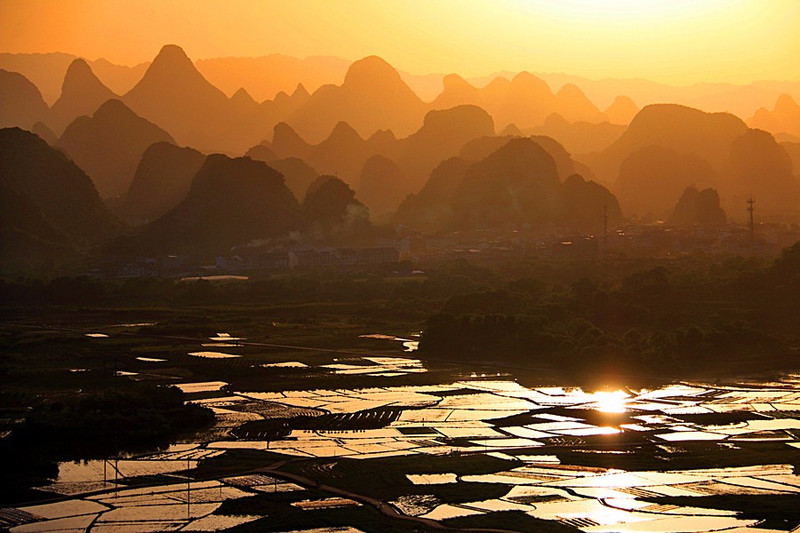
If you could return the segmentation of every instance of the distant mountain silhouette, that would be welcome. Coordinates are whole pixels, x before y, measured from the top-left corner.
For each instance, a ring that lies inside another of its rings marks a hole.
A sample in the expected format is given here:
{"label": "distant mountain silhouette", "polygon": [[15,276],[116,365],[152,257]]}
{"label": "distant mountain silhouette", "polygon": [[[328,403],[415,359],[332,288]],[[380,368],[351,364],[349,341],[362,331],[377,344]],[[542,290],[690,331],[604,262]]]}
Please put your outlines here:
{"label": "distant mountain silhouette", "polygon": [[292,111],[296,111],[310,99],[311,95],[308,91],[303,83],[297,83],[293,91],[290,93],[286,91],[281,91],[276,94],[274,99],[270,101],[268,100],[261,103],[263,104],[273,103],[276,106],[288,108],[294,106]]}
{"label": "distant mountain silhouette", "polygon": [[474,139],[464,144],[458,154],[459,157],[471,162],[476,162],[486,158],[491,154],[499,149],[513,139],[523,137],[522,135],[499,135],[495,136],[485,136]]}
{"label": "distant mountain silhouette", "polygon": [[289,125],[283,122],[279,122],[273,129],[273,137],[269,146],[274,153],[280,158],[295,157],[302,159],[308,159],[312,151],[312,146],[308,143]]}
{"label": "distant mountain silhouette", "polygon": [[554,113],[547,117],[542,125],[527,129],[523,133],[550,137],[556,140],[572,154],[586,154],[604,150],[620,138],[625,131],[625,126],[607,122],[593,123],[582,121],[571,123],[558,114]]}
{"label": "distant mountain silhouette", "polygon": [[443,77],[443,90],[431,104],[431,109],[446,109],[462,105],[473,105],[481,107],[486,105],[479,89],[470,84],[458,74],[449,74]]}
{"label": "distant mountain silhouette", "polygon": [[[724,173],[729,160],[731,142],[746,131],[747,127],[742,120],[728,113],[706,113],[699,110],[672,104],[648,105],[638,113],[622,136],[604,151],[592,167],[598,177],[605,182],[613,182],[623,160],[636,151],[647,146],[657,145],[684,154],[694,154],[708,161],[717,173]],[[683,190],[687,184],[683,184],[679,191]]]}
{"label": "distant mountain silhouette", "polygon": [[309,163],[322,174],[336,175],[349,184],[355,184],[358,176],[365,162],[373,152],[366,140],[359,136],[358,132],[346,122],[339,122],[335,126],[328,137],[313,148],[312,152],[308,159]]}
{"label": "distant mountain silhouette", "polygon": [[32,198],[0,185],[0,271],[5,275],[27,275],[62,270],[65,264],[80,264],[81,253],[68,243],[67,237],[49,224],[40,208]]}
{"label": "distant mountain silhouette", "polygon": [[751,127],[765,130],[774,134],[785,133],[800,137],[800,105],[789,94],[782,94],[776,101],[774,109],[770,111],[764,108],[758,109],[752,118],[747,121]]}
{"label": "distant mountain silhouette", "polygon": [[621,139],[609,150],[615,150],[628,145],[641,145],[657,144],[686,153],[695,153],[708,159],[713,162],[727,159],[727,145],[731,140],[744,133],[746,126],[739,118],[727,113],[707,113],[691,108],[671,104],[649,105],[638,113]]}
{"label": "distant mountain silhouette", "polygon": [[87,63],[82,59],[75,59],[67,69],[62,87],[61,95],[51,108],[46,122],[57,134],[61,134],[69,123],[79,116],[91,116],[105,101],[119,98],[97,78]]}
{"label": "distant mountain silhouette", "polygon": [[370,150],[375,154],[382,154],[394,159],[398,158],[401,150],[400,143],[396,142],[399,141],[391,130],[376,130],[367,140]]}
{"label": "distant mountain silhouette", "polygon": [[556,165],[559,177],[561,181],[565,181],[569,177],[576,173],[576,166],[570,155],[563,146],[554,139],[547,136],[532,136],[529,138],[544,149],[552,158]]}
{"label": "distant mountain silhouette", "polygon": [[790,157],[793,167],[793,172],[796,177],[800,177],[800,142],[781,142],[780,144],[784,149]]}
{"label": "distant mountain silhouette", "polygon": [[137,115],[119,100],[109,100],[99,107],[92,117],[81,116],[76,119],[66,128],[58,143],[81,168],[85,170],[94,182],[100,195],[105,198],[123,195],[128,191],[140,160],[146,148],[157,142],[175,142],[169,134],[154,124]]}
{"label": "distant mountain silhouette", "polygon": [[770,104],[782,93],[800,95],[800,81],[759,81],[744,85],[738,85],[727,83],[702,83],[680,86],[666,85],[643,79],[616,79],[610,78],[595,80],[562,73],[540,73],[539,76],[552,86],[558,86],[567,83],[576,84],[596,104],[601,107],[610,105],[617,95],[626,95],[642,106],[652,104],[669,102],[699,109],[709,112],[728,112],[743,117],[751,116],[757,108]]}
{"label": "distant mountain silhouette", "polygon": [[454,193],[452,202],[456,227],[489,227],[528,222],[542,222],[555,220],[558,209],[558,191],[560,183],[556,165],[551,156],[540,146],[531,140],[523,138],[511,140],[504,146],[483,160],[472,165],[467,171],[462,182]]}
{"label": "distant mountain silhouette", "polygon": [[432,233],[441,229],[450,224],[453,217],[452,199],[455,193],[463,181],[467,170],[472,162],[459,157],[452,157],[439,164],[432,172],[428,181],[419,193],[410,195],[399,205],[394,221],[425,232]]}
{"label": "distant mountain silhouette", "polygon": [[381,155],[374,155],[367,160],[362,168],[357,190],[359,198],[368,206],[373,219],[395,211],[408,193],[407,181],[401,170],[393,160]]}
{"label": "distant mountain silhouette", "polygon": [[223,112],[228,99],[223,92],[213,86],[200,74],[182,49],[175,45],[165,45],[150,65],[142,79],[122,98],[132,109],[146,118],[160,124],[175,135],[180,143],[204,147],[212,144],[212,136],[208,131],[209,122]]}
{"label": "distant mountain silhouette", "polygon": [[[497,76],[487,83],[484,87],[480,89],[483,103],[487,106],[487,110],[494,116],[498,108],[503,102],[511,86],[511,81],[503,77]],[[515,77],[518,74],[513,74],[511,78]]]}
{"label": "distant mountain silhouette", "polygon": [[800,207],[800,195],[797,182],[793,175],[791,158],[783,147],[767,132],[749,129],[738,117],[725,113],[708,114],[695,109],[669,104],[646,106],[634,119],[622,137],[596,158],[586,156],[586,161],[601,177],[617,176],[615,188],[626,212],[664,216],[669,212],[681,193],[690,185],[698,188],[715,187],[725,210],[735,219],[742,221],[746,199],[751,196],[759,198],[760,214],[768,216]]}
{"label": "distant mountain silhouette", "polygon": [[17,127],[30,130],[34,123],[43,120],[46,115],[48,108],[37,87],[21,74],[0,69],[0,112],[0,128]]}
{"label": "distant mountain silhouette", "polygon": [[286,121],[307,104],[311,96],[303,84],[299,83],[294,90],[290,93],[282,91],[277,94],[273,100],[268,100],[264,101],[260,104],[262,109],[266,116],[266,120],[268,124],[275,124]]}
{"label": "distant mountain silhouette", "polygon": [[22,75],[36,86],[47,103],[53,103],[59,96],[65,73],[69,65],[77,57],[71,54],[60,53],[24,54],[0,53],[0,69],[16,72]]}
{"label": "distant mountain silhouette", "polygon": [[[567,74],[551,73],[533,73],[553,88],[573,83],[596,105],[602,108],[610,105],[617,95],[625,94],[641,105],[670,102],[702,109],[708,112],[727,111],[742,117],[751,117],[759,107],[769,107],[781,94],[800,95],[800,81],[760,81],[745,85],[722,83],[705,83],[676,87],[639,79],[611,79],[593,80]],[[299,81],[312,91],[325,84],[340,84],[350,63],[346,59],[329,57],[312,57],[301,59],[273,54],[268,56],[253,58],[218,58],[197,60],[196,66],[206,79],[229,95],[243,86],[259,103],[282,92],[290,94]],[[53,103],[58,97],[66,68],[77,56],[70,54],[18,54],[0,53],[0,68],[21,73],[39,87],[46,103]],[[100,80],[115,93],[124,94],[142,77],[149,63],[144,63],[131,67],[113,64],[103,58],[95,61],[87,61]],[[467,103],[481,105],[494,116],[492,104],[500,101],[498,90],[518,73],[503,72],[497,75],[467,79],[473,87],[480,87],[482,102],[465,99],[451,99],[432,108],[450,107]],[[442,75],[418,76],[400,72],[401,78],[425,101],[433,100],[441,93]],[[270,125],[287,117],[279,116]],[[587,116],[577,121],[588,121]]]}
{"label": "distant mountain silhouette", "polygon": [[286,120],[301,136],[313,143],[318,142],[340,121],[348,122],[362,137],[368,137],[377,130],[390,129],[400,136],[405,136],[418,129],[422,121],[426,106],[412,90],[404,83],[395,69],[378,56],[369,56],[353,63],[348,70],[342,85],[324,85],[314,92],[306,103]]}
{"label": "distant mountain silhouette", "polygon": [[492,113],[498,126],[504,126],[512,122],[522,129],[538,126],[556,109],[556,98],[547,84],[542,80],[527,72],[521,72],[512,79],[505,94]]}
{"label": "distant mountain silhouette", "polygon": [[[587,179],[592,179],[593,175],[590,169],[578,161],[573,160],[571,156],[559,142],[550,137],[538,135],[528,137],[546,150],[553,159],[557,166],[559,178],[563,181],[573,174],[578,173]],[[487,157],[514,138],[523,137],[519,135],[501,135],[497,136],[478,138],[464,145],[460,152],[459,156],[470,161],[478,161]]]}
{"label": "distant mountain silhouette", "polygon": [[478,137],[494,134],[492,118],[478,106],[464,105],[450,109],[429,111],[426,115],[419,130],[404,139],[397,139],[390,130],[378,130],[368,139],[363,139],[353,127],[343,122],[337,123],[327,138],[318,144],[309,144],[289,124],[281,123],[275,126],[272,142],[263,142],[279,157],[299,157],[323,174],[334,174],[352,186],[359,183],[361,172],[367,160],[372,156],[379,155],[394,160],[404,176],[403,182],[398,184],[404,191],[404,195],[420,189],[432,169],[441,161],[456,154],[466,142]]}
{"label": "distant mountain silhouette", "polygon": [[47,245],[63,248],[65,252],[70,249],[69,244],[69,237],[50,223],[40,207],[32,197],[17,191],[0,184],[0,240],[0,264],[14,258],[6,247],[15,242],[20,243],[27,241],[33,244],[39,241],[46,250]]}
{"label": "distant mountain silhouette", "polygon": [[622,162],[614,189],[626,213],[641,215],[651,214],[657,217],[665,218],[674,207],[680,196],[688,187],[704,188],[716,186],[718,182],[718,175],[709,162],[697,155],[682,153],[660,146],[648,146],[633,152]]}
{"label": "distant mountain silhouette", "polygon": [[229,95],[240,87],[245,87],[259,103],[273,98],[281,91],[289,93],[299,82],[313,91],[325,84],[341,83],[350,64],[349,60],[333,57],[309,57],[304,59],[278,54],[272,54],[261,57],[230,57],[197,60],[196,66],[206,79]]}
{"label": "distant mountain silhouette", "polygon": [[677,226],[688,225],[713,226],[725,225],[727,219],[725,212],[720,206],[720,199],[716,190],[711,188],[700,190],[694,187],[689,187],[682,194],[672,213],[667,220],[668,224]]}
{"label": "distant mountain silhouette", "polygon": [[[661,85],[629,80],[609,92],[613,84],[554,74],[536,75],[526,72],[470,82],[455,74],[442,78],[443,90],[430,105],[422,101],[403,80],[409,78],[375,55],[352,63],[338,85],[322,85],[310,95],[300,80],[281,81],[282,87],[297,87],[260,104],[243,82],[225,89],[230,97],[209,82],[178,46],[165,45],[133,88],[117,101],[98,71],[104,69],[132,79],[133,68],[116,66],[104,60],[90,62],[67,55],[16,57],[0,53],[0,66],[16,62],[35,74],[42,64],[51,69],[63,68],[63,94],[49,112],[36,87],[19,74],[0,71],[0,125],[11,113],[20,115],[11,121],[35,130],[52,144],[56,132],[75,115],[92,113],[74,119],[57,142],[92,178],[105,198],[126,192],[145,149],[156,141],[173,142],[172,133],[182,144],[248,155],[285,168],[285,184],[301,199],[308,184],[319,174],[333,174],[361,195],[375,215],[396,205],[402,196],[419,191],[407,205],[422,204],[434,169],[456,154],[478,166],[514,141],[531,141],[555,162],[559,183],[551,203],[545,198],[536,208],[543,219],[561,225],[561,215],[585,193],[602,200],[604,194],[595,182],[614,185],[626,213],[668,215],[687,186],[716,187],[723,207],[735,218],[742,215],[744,198],[754,196],[762,216],[796,209],[800,206],[795,145],[800,135],[800,110],[793,83],[764,82],[745,87],[714,84],[693,87],[698,99],[724,94],[731,101],[750,95],[758,99],[784,87],[772,110],[759,109],[749,123],[776,133],[776,137],[748,128],[739,118],[727,113],[709,113],[676,104],[651,104],[638,111],[630,97],[610,96],[601,103],[608,106],[603,114],[591,100],[603,86],[606,95],[631,94],[640,104],[670,91]],[[461,217],[474,227],[499,223],[474,204],[477,214],[471,219],[460,204],[462,187],[480,182],[506,224],[523,220],[509,215],[507,199],[490,178],[480,181],[471,169],[445,202],[455,224]],[[515,171],[497,180],[507,180],[515,200],[533,201],[528,190],[533,182]],[[294,62],[285,58],[255,61],[214,60],[215,64],[262,65]],[[382,188],[391,201],[382,206],[377,191]],[[273,138],[256,146],[273,127]],[[690,95],[689,88],[675,89],[674,94]],[[640,100],[647,87],[654,93]],[[538,161],[531,149],[525,156]],[[569,177],[578,173],[584,182]],[[495,126],[504,133],[496,138]],[[437,81],[432,74],[425,83]]]}
{"label": "distant mountain silhouette", "polygon": [[[559,180],[558,167],[553,157],[539,144],[528,138],[487,138],[471,142],[463,151],[477,156],[497,142],[504,141],[501,146],[476,163],[459,157],[447,160],[434,169],[428,182],[418,194],[407,197],[402,203],[395,217],[396,222],[428,233],[444,230],[496,227],[519,224],[561,224],[571,228],[597,232],[602,229],[604,206],[612,224],[619,222],[622,216],[617,199],[607,189],[576,174],[569,175],[563,184]],[[541,137],[540,142],[546,144],[561,159],[563,148],[551,139]],[[563,166],[569,169],[568,153]]]}
{"label": "distant mountain silhouette", "polygon": [[773,135],[777,142],[783,143],[787,142],[790,143],[800,143],[800,136],[796,136],[791,134],[785,133],[779,133]]}
{"label": "distant mountain silhouette", "polygon": [[491,116],[482,108],[472,105],[461,105],[449,109],[429,111],[425,116],[423,123],[418,131],[401,141],[401,155],[397,158],[398,165],[409,181],[406,191],[411,192],[420,189],[432,170],[442,161],[457,154],[466,143],[477,138],[494,135],[494,123]]}
{"label": "distant mountain silhouette", "polygon": [[[180,144],[203,150],[243,151],[260,137],[263,126],[259,124],[258,118],[241,109],[243,98],[230,99],[205,79],[180,47],[173,45],[165,45],[150,65],[142,78],[122,99],[135,112],[163,127],[173,135]],[[250,106],[250,111],[255,112],[261,108]],[[245,98],[244,106],[249,104]]]}
{"label": "distant mountain silhouette", "polygon": [[[368,158],[379,151],[378,142],[361,138],[357,132],[348,124],[344,122],[338,122],[328,137],[318,144],[314,145],[308,143],[293,130],[291,126],[281,122],[275,126],[272,142],[264,142],[260,145],[269,149],[279,158],[300,158],[320,173],[335,175],[350,184],[356,183],[361,169]],[[398,143],[393,137],[389,144],[394,146]]]}
{"label": "distant mountain silhouette", "polygon": [[570,122],[585,121],[595,123],[606,121],[607,117],[599,111],[597,107],[590,101],[577,85],[569,83],[563,86],[555,95],[555,107],[554,111]]}
{"label": "distant mountain silhouette", "polygon": [[604,228],[604,217],[607,216],[609,228],[613,228],[624,220],[618,200],[608,189],[593,181],[588,181],[578,174],[572,174],[563,182],[560,189],[561,203],[561,211],[557,220],[562,225],[600,235]]}
{"label": "distant mountain silhouette", "polygon": [[100,199],[89,177],[63,154],[32,133],[16,128],[0,129],[0,225],[0,263],[8,265],[41,267],[43,262],[61,259],[79,250],[121,233],[124,227],[108,210]]}
{"label": "distant mountain silhouette", "polygon": [[467,104],[479,106],[486,110],[493,118],[496,125],[504,128],[513,123],[517,128],[526,129],[540,126],[550,114],[557,113],[564,117],[570,122],[579,121],[601,122],[607,119],[576,85],[567,83],[555,95],[543,80],[528,72],[521,72],[513,77],[510,81],[501,77],[496,78],[483,88],[477,88],[456,74],[445,76],[443,80],[443,92],[429,105],[433,109],[441,109]]}
{"label": "distant mountain silhouette", "polygon": [[36,122],[29,131],[37,135],[50,145],[53,146],[57,145],[58,141],[58,137],[47,125],[42,122]]}
{"label": "distant mountain silhouette", "polygon": [[749,130],[732,142],[730,149],[732,177],[728,191],[735,205],[743,206],[746,199],[751,196],[757,199],[760,211],[765,212],[795,210],[800,206],[800,181],[793,174],[791,157],[781,145],[777,143],[770,133],[760,130]]}
{"label": "distant mountain silhouette", "polygon": [[762,107],[758,109],[754,115],[747,122],[749,126],[771,132],[774,134],[787,133],[784,124],[776,117],[772,111]]}
{"label": "distant mountain silhouette", "polygon": [[351,238],[364,236],[370,232],[372,228],[369,218],[369,210],[355,198],[355,192],[344,182],[334,176],[322,175],[310,185],[303,200],[302,205],[310,221],[312,236],[326,239]]}
{"label": "distant mountain silhouette", "polygon": [[504,128],[498,135],[500,136],[519,137],[524,136],[523,132],[513,123],[511,123]]}
{"label": "distant mountain silhouette", "polygon": [[137,167],[133,180],[121,206],[120,212],[128,221],[142,224],[157,219],[176,206],[186,197],[194,177],[205,161],[205,155],[188,147],[181,148],[167,142],[159,142],[151,145],[146,149]]}
{"label": "distant mountain silhouette", "polygon": [[239,88],[230,98],[230,101],[234,108],[240,112],[248,112],[250,113],[257,112],[259,108],[259,103],[249,94],[247,90],[243,88]]}
{"label": "distant mountain silhouette", "polygon": [[319,177],[319,173],[304,161],[293,157],[278,159],[269,162],[269,165],[283,175],[286,185],[294,194],[298,201],[302,201],[311,184]]}
{"label": "distant mountain silhouette", "polygon": [[121,95],[127,93],[144,75],[151,62],[145,62],[132,66],[115,64],[103,58],[95,60],[87,62],[95,74],[102,82],[107,87],[117,95]]}
{"label": "distant mountain silhouette", "polygon": [[264,163],[247,158],[230,158],[218,153],[207,157],[203,165],[196,175],[185,199],[161,218],[145,226],[137,237],[117,244],[120,249],[142,253],[223,253],[235,246],[257,241],[284,237],[290,232],[303,229],[305,218],[298,202],[284,183],[281,175]]}
{"label": "distant mountain silhouette", "polygon": [[604,113],[610,123],[622,125],[628,125],[639,111],[639,109],[636,105],[633,100],[625,96],[617,96],[612,104],[606,109]]}
{"label": "distant mountain silhouette", "polygon": [[269,163],[275,160],[279,158],[272,149],[268,146],[264,144],[259,144],[249,149],[244,155],[253,159]]}
{"label": "distant mountain silhouette", "polygon": [[[45,101],[50,104],[54,103],[60,95],[66,72],[69,66],[78,56],[72,54],[60,53],[0,53],[0,68],[22,74],[38,87]],[[117,94],[121,94],[129,90],[142,76],[147,66],[146,62],[132,67],[114,64],[104,59],[89,61],[84,58],[93,71],[104,84]]]}

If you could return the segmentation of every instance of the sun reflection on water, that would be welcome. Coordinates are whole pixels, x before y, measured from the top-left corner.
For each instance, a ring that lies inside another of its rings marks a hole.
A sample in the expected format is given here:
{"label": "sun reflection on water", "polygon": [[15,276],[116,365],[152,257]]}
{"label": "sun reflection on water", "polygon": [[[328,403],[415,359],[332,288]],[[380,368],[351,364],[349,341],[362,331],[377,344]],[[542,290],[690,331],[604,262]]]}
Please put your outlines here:
{"label": "sun reflection on water", "polygon": [[626,405],[630,396],[625,392],[621,390],[615,391],[598,391],[591,394],[592,398],[596,405],[595,410],[606,413],[624,413],[626,410]]}

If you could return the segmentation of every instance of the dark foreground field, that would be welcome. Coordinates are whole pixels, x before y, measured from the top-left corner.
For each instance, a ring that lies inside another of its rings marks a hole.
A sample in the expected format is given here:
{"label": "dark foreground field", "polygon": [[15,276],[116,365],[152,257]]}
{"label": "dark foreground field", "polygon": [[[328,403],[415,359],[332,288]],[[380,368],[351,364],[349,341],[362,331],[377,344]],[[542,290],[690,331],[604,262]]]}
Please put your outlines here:
{"label": "dark foreground field", "polygon": [[[53,494],[35,489],[58,476],[58,461],[146,455],[174,441],[206,443],[220,438],[219,423],[204,406],[231,393],[369,389],[377,387],[434,387],[464,379],[512,380],[530,387],[556,386],[611,387],[627,390],[653,389],[681,380],[748,383],[758,388],[798,369],[797,336],[798,250],[790,249],[777,261],[699,256],[668,260],[610,258],[597,262],[552,262],[527,259],[493,264],[450,262],[427,265],[424,276],[402,277],[389,270],[306,272],[228,283],[162,280],[97,281],[79,278],[0,283],[3,304],[0,327],[3,470],[10,474],[1,494],[4,504],[52,500]],[[557,531],[586,525],[579,521],[544,522],[513,507],[540,500],[555,504],[563,494],[526,495],[491,514],[475,512],[434,521],[412,520],[380,507],[387,500],[429,511],[439,504],[469,509],[470,502],[498,500],[516,485],[504,477],[492,482],[463,481],[463,477],[508,473],[535,457],[554,456],[560,464],[595,474],[612,469],[646,473],[693,469],[758,467],[777,463],[798,469],[798,449],[786,445],[800,429],[761,432],[756,440],[725,448],[714,442],[659,443],[658,434],[680,424],[701,428],[727,428],[793,417],[791,400],[773,414],[672,414],[669,421],[648,431],[592,436],[539,436],[544,446],[506,451],[495,457],[480,449],[458,454],[402,456],[383,459],[303,458],[276,450],[232,450],[199,462],[190,473],[198,483],[258,473],[305,488],[302,492],[257,491],[245,498],[223,500],[219,513],[281,515],[282,520],[248,522],[237,528],[280,531],[311,527],[352,526],[367,531],[421,531],[439,527]],[[447,436],[420,426],[402,427],[401,419],[420,407],[399,405],[343,413],[250,400],[225,408],[264,419],[238,422],[223,439],[292,441],[298,431],[328,434],[377,431],[398,425],[402,438],[468,450],[476,437]],[[781,529],[797,522],[795,494],[790,491],[761,506],[758,493],[661,496],[644,492],[637,496],[653,505],[719,509]],[[575,405],[491,420],[491,428],[511,439],[540,416],[579,418],[584,424],[613,427],[636,426],[643,411],[614,415]],[[417,371],[381,366],[380,358],[409,355],[394,337],[419,340]],[[155,486],[175,482],[170,473],[125,476],[127,486]],[[344,496],[361,504],[308,511],[304,502]],[[164,385],[223,382],[224,388],[164,394]],[[406,475],[445,474],[458,476],[459,482],[415,485]],[[467,405],[474,390],[456,386],[436,393]],[[206,351],[236,354],[234,358],[210,358],[194,355]],[[335,365],[366,368],[363,372],[339,373]],[[150,409],[142,399],[161,399]]]}

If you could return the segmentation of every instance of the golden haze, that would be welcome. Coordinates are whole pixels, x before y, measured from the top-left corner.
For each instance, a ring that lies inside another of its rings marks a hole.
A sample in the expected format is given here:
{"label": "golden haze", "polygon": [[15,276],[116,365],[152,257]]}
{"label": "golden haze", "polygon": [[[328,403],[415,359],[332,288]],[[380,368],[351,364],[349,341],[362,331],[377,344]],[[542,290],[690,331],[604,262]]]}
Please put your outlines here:
{"label": "golden haze", "polygon": [[231,56],[259,56],[277,52],[295,56],[328,55],[354,59],[375,53],[399,68],[413,73],[456,72],[470,77],[502,70],[513,71],[563,72],[593,78],[644,78],[672,84],[718,81],[745,83],[761,79],[800,80],[800,2],[793,0],[555,0],[441,0],[436,2],[399,0],[330,2],[321,0],[269,1],[245,0],[218,2],[204,0],[138,1],[112,0],[3,0],[0,9],[5,28],[0,37],[0,50],[7,52],[65,52],[130,65],[150,60],[164,43],[178,43],[195,59]]}

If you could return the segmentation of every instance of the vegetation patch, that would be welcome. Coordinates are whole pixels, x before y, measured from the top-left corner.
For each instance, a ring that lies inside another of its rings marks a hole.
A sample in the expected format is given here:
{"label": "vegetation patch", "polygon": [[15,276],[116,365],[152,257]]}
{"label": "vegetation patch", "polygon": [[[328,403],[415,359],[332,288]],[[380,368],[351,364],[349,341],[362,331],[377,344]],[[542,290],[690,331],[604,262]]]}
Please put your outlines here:
{"label": "vegetation patch", "polygon": [[195,404],[185,403],[183,393],[178,388],[154,386],[133,382],[123,383],[119,388],[54,400],[35,406],[27,415],[23,424],[12,436],[20,446],[43,451],[47,456],[84,459],[106,457],[124,451],[151,449],[168,444],[179,436],[193,432],[214,422],[214,416],[211,410]]}
{"label": "vegetation patch", "polygon": [[380,429],[394,422],[404,410],[399,408],[379,408],[351,413],[332,413],[315,416],[302,415],[290,418],[275,418],[248,422],[237,428],[233,432],[237,437],[245,439],[263,440],[267,438],[277,438],[287,436],[295,429],[336,431],[351,430]]}
{"label": "vegetation patch", "polygon": [[456,528],[469,528],[478,529],[482,528],[503,529],[514,531],[534,531],[544,533],[564,533],[580,531],[576,528],[556,521],[537,519],[521,511],[504,511],[471,515],[443,520],[444,525]]}

